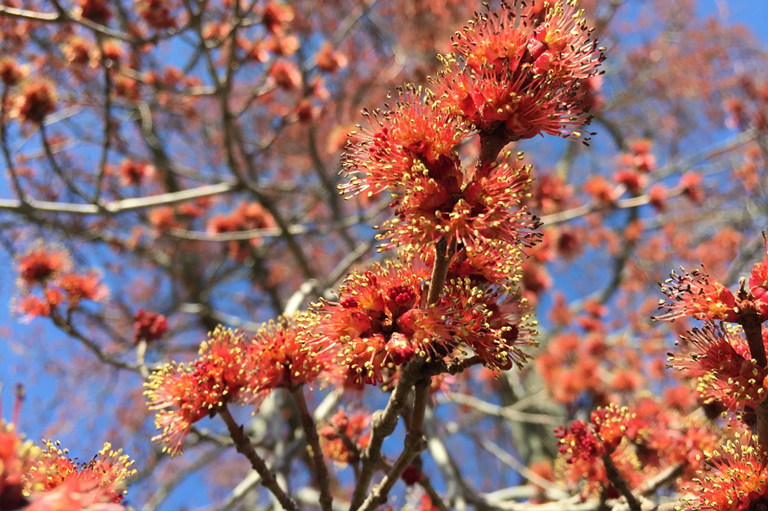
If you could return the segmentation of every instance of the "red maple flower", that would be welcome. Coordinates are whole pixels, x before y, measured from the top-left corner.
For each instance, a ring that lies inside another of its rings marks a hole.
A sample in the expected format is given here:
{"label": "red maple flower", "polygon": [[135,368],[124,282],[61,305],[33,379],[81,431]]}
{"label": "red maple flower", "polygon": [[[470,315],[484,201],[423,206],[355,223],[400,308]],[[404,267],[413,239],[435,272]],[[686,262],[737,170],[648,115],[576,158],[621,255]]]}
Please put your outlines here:
{"label": "red maple flower", "polygon": [[699,472],[699,476],[688,489],[693,495],[682,499],[689,511],[739,511],[763,509],[768,505],[768,474],[765,459],[757,444],[757,438],[738,433],[735,440],[729,440],[711,453],[706,455],[706,469]]}
{"label": "red maple flower", "polygon": [[359,132],[353,132],[356,142],[347,144],[347,150],[343,156],[343,166],[346,173],[351,176],[350,182],[339,186],[344,193],[355,194],[366,191],[369,196],[388,190],[395,192],[404,189],[415,165],[421,162],[432,178],[442,182],[454,181],[455,188],[460,180],[460,170],[454,148],[467,134],[467,130],[461,127],[453,117],[444,113],[440,105],[429,91],[418,87],[408,85],[398,91],[398,98],[394,105],[383,112],[377,110],[372,113],[363,110],[371,125],[372,131],[358,126]]}
{"label": "red maple flower", "polygon": [[455,241],[469,265],[482,273],[487,280],[500,283],[519,277],[523,249],[531,247],[540,240],[541,234],[536,231],[540,224],[538,218],[532,215],[520,204],[530,184],[530,166],[521,167],[509,162],[487,164],[473,172],[462,172],[458,158],[442,161],[450,164],[435,175],[421,162],[415,163],[401,184],[402,194],[397,195],[393,203],[396,217],[383,225],[388,231],[378,237],[391,240],[381,248],[391,248],[395,246],[422,246],[446,236],[450,243]]}
{"label": "red maple flower", "polygon": [[21,280],[25,285],[30,286],[37,284],[43,284],[55,277],[62,271],[66,271],[71,267],[71,262],[68,255],[64,250],[40,245],[31,249],[25,254],[19,257],[17,265]]}
{"label": "red maple flower", "polygon": [[254,401],[256,396],[251,392],[256,377],[251,370],[253,363],[251,344],[242,333],[218,327],[201,346],[198,359],[188,365],[171,363],[165,365],[151,374],[146,383],[149,409],[158,411],[155,420],[156,428],[162,432],[152,439],[164,442],[163,450],[170,452],[172,456],[182,451],[183,441],[193,424],[210,414],[214,414],[219,407],[226,403],[245,404]]}
{"label": "red maple flower", "polygon": [[444,356],[454,348],[450,329],[441,318],[442,309],[435,306],[422,310],[419,306],[426,297],[421,284],[429,279],[430,271],[424,264],[413,258],[405,258],[401,261],[375,265],[362,274],[355,272],[349,275],[340,289],[338,302],[322,301],[313,305],[307,315],[300,319],[306,331],[301,335],[305,349],[320,353],[331,350],[338,365],[346,370],[348,379],[353,382],[374,384],[383,380],[382,370],[395,364],[404,363],[416,355],[427,358],[438,355]]}
{"label": "red maple flower", "polygon": [[690,273],[683,271],[683,275],[679,275],[673,271],[670,277],[661,286],[661,292],[668,296],[667,301],[660,300],[659,309],[666,309],[666,313],[653,319],[658,320],[672,320],[682,317],[689,316],[699,320],[720,320],[732,322],[738,320],[738,310],[736,306],[736,297],[720,283],[710,281],[709,276],[701,271],[695,270]]}
{"label": "red maple flower", "polygon": [[759,263],[755,264],[751,273],[749,280],[749,292],[753,300],[755,307],[763,319],[768,318],[768,238],[764,236],[765,249],[766,255],[764,260]]}
{"label": "red maple flower", "polygon": [[158,411],[155,422],[160,434],[152,439],[164,442],[164,449],[174,455],[182,451],[183,441],[193,424],[210,414],[215,414],[220,407],[229,403],[238,405],[259,404],[272,390],[282,387],[292,388],[298,385],[315,382],[323,371],[329,370],[331,356],[301,347],[296,340],[297,324],[294,319],[282,319],[264,325],[253,339],[247,339],[242,333],[219,327],[210,334],[208,341],[202,343],[198,358],[190,364],[167,364],[150,375],[146,383],[149,409]]}
{"label": "red maple flower", "polygon": [[165,316],[152,311],[146,311],[143,309],[139,309],[134,318],[134,343],[138,344],[141,340],[148,343],[154,341],[159,340],[168,329],[168,323]]}
{"label": "red maple flower", "polygon": [[47,81],[32,81],[22,88],[17,97],[15,114],[23,122],[30,122],[36,124],[42,123],[46,116],[52,113],[55,109],[58,97],[54,85]]}
{"label": "red maple flower", "polygon": [[684,376],[698,379],[697,389],[705,400],[717,400],[722,402],[728,410],[734,411],[745,406],[753,406],[764,401],[766,397],[764,380],[768,374],[765,368],[760,367],[751,357],[748,343],[735,328],[722,324],[706,323],[702,329],[695,328],[681,337],[683,348],[678,354],[670,354],[669,366],[682,372]]}
{"label": "red maple flower", "polygon": [[107,298],[109,294],[109,290],[105,285],[101,283],[101,278],[95,271],[84,274],[69,273],[62,276],[58,281],[58,285],[67,295],[71,307],[77,306],[81,300],[101,301]]}
{"label": "red maple flower", "polygon": [[456,53],[442,57],[445,68],[433,82],[444,105],[471,125],[484,132],[501,133],[506,141],[530,138],[542,132],[564,136],[583,136],[573,128],[588,123],[588,118],[583,116],[586,106],[581,104],[584,94],[580,89],[581,81],[593,76],[603,56],[585,23],[583,12],[577,9],[575,0],[547,3],[544,16],[518,9],[520,2],[502,3],[501,13],[476,13],[473,20],[453,37]]}
{"label": "red maple flower", "polygon": [[141,17],[146,21],[148,25],[156,29],[168,29],[176,27],[176,20],[171,11],[171,6],[167,0],[137,0],[137,10]]}
{"label": "red maple flower", "polygon": [[370,434],[365,431],[370,422],[370,414],[361,410],[357,410],[349,414],[343,409],[339,409],[332,417],[327,424],[319,429],[320,443],[323,454],[334,461],[337,465],[344,467],[367,446]]}
{"label": "red maple flower", "polygon": [[26,474],[35,466],[37,455],[37,450],[31,442],[25,442],[16,430],[15,424],[8,424],[0,418],[0,502],[4,506],[3,509],[18,509],[29,503],[27,489]]}
{"label": "red maple flower", "polygon": [[125,160],[121,165],[118,170],[121,182],[125,186],[138,186],[144,183],[155,174],[155,167],[145,162],[129,160]]}
{"label": "red maple flower", "polygon": [[111,13],[105,0],[80,0],[79,4],[81,16],[84,18],[100,24],[105,24],[111,17]]}
{"label": "red maple flower", "polygon": [[279,388],[292,388],[305,384],[314,384],[334,370],[333,354],[327,351],[307,349],[298,341],[299,327],[297,318],[281,318],[276,321],[266,322],[253,338],[250,350],[253,361],[254,378],[250,391],[259,396],[265,396],[272,390]]}
{"label": "red maple flower", "polygon": [[10,87],[16,85],[24,76],[24,68],[17,63],[14,59],[5,57],[0,60],[0,80],[6,85]]}
{"label": "red maple flower", "polygon": [[[110,443],[105,443],[103,449],[87,463],[78,463],[76,459],[70,458],[66,449],[61,450],[59,442],[46,441],[41,453],[42,458],[30,472],[30,487],[41,488],[43,492],[53,494],[59,502],[68,502],[69,499],[79,501],[81,507],[85,508],[89,505],[104,502],[120,503],[125,497],[125,480],[136,472],[131,468],[134,463],[127,455],[122,454],[122,450],[113,450]],[[54,499],[42,498],[49,503]],[[58,488],[66,491],[57,492]]]}
{"label": "red maple flower", "polygon": [[44,291],[44,297],[40,298],[34,295],[25,295],[19,301],[16,306],[18,312],[24,314],[21,321],[26,323],[39,316],[49,317],[53,308],[63,303],[64,297],[60,290],[56,288],[49,288]]}

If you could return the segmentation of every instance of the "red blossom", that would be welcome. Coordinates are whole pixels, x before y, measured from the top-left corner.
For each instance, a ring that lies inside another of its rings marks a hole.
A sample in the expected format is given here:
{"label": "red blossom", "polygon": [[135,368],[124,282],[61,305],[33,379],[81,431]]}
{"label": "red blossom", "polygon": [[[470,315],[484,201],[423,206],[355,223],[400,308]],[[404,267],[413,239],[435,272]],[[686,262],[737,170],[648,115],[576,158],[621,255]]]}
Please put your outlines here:
{"label": "red blossom", "polygon": [[71,307],[77,306],[81,300],[101,301],[107,298],[109,294],[108,288],[101,283],[99,274],[93,272],[85,274],[80,274],[70,273],[61,277],[58,282],[59,287],[66,293]]}
{"label": "red blossom", "polygon": [[286,90],[293,90],[300,86],[302,78],[298,68],[291,62],[287,60],[279,60],[274,62],[269,72],[269,75],[278,86]]}
{"label": "red blossom", "polygon": [[516,17],[519,2],[515,1],[512,5],[502,4],[501,13],[476,13],[474,19],[453,37],[456,53],[442,57],[445,68],[433,82],[444,104],[471,125],[485,132],[501,134],[506,142],[532,137],[542,132],[556,135],[582,137],[574,128],[587,123],[582,102],[583,93],[579,92],[581,81],[593,76],[603,57],[574,1],[549,3],[544,16]]}
{"label": "red blossom", "polygon": [[702,329],[695,328],[682,336],[680,341],[681,351],[669,356],[669,366],[678,370],[685,376],[697,379],[699,394],[706,400],[719,400],[729,410],[733,411],[748,406],[753,406],[764,401],[766,397],[764,381],[768,373],[751,358],[748,344],[738,331],[723,324],[706,323]]}
{"label": "red blossom", "polygon": [[0,60],[0,80],[7,86],[15,86],[24,76],[24,69],[12,58],[5,57]]}
{"label": "red blossom", "polygon": [[140,16],[146,21],[148,25],[156,29],[168,29],[176,27],[176,20],[170,10],[169,0],[137,0],[137,10]]}
{"label": "red blossom", "polygon": [[720,283],[711,281],[708,275],[698,270],[688,273],[683,270],[682,276],[672,271],[670,278],[661,285],[661,291],[668,297],[666,301],[659,300],[659,309],[666,309],[667,313],[655,317],[656,320],[674,320],[678,318],[689,316],[699,320],[721,320],[733,322],[738,319],[738,311],[736,307],[736,297]]}
{"label": "red blossom", "polygon": [[36,284],[43,284],[47,281],[55,277],[60,273],[67,270],[72,266],[68,255],[64,250],[51,247],[46,247],[42,245],[31,249],[25,254],[19,257],[17,264],[20,277],[24,285],[28,286],[32,286]]}
{"label": "red blossom", "polygon": [[111,17],[111,12],[107,6],[107,2],[104,0],[79,0],[79,4],[81,16],[96,23],[105,24]]}
{"label": "red blossom", "polygon": [[52,113],[55,109],[58,97],[54,85],[47,81],[32,81],[23,87],[17,98],[16,111],[17,117],[23,122],[30,122],[36,124],[42,123],[46,116]]}
{"label": "red blossom", "polygon": [[155,167],[145,162],[129,160],[125,160],[120,166],[118,170],[121,182],[125,186],[138,186],[145,183],[149,179],[155,175]]}
{"label": "red blossom", "polygon": [[742,511],[764,509],[768,503],[768,475],[764,457],[757,444],[757,438],[738,433],[735,440],[729,440],[711,453],[706,455],[706,468],[701,471],[689,489],[690,495],[683,499],[688,511]]}
{"label": "red blossom", "polygon": [[142,341],[149,343],[160,339],[168,329],[168,325],[166,317],[153,311],[146,311],[143,309],[139,309],[134,318],[134,343],[137,344]]}

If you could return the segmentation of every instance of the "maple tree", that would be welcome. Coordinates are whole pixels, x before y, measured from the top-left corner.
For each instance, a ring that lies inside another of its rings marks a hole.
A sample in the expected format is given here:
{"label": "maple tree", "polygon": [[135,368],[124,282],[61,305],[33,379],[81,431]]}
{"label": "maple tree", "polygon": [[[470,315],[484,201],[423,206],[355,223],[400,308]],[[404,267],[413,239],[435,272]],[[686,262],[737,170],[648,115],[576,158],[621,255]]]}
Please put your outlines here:
{"label": "maple tree", "polygon": [[[0,511],[162,509],[481,510],[768,510],[768,333],[768,245],[763,241],[767,212],[768,88],[764,51],[746,29],[714,17],[699,18],[694,1],[658,0],[649,5],[620,0],[516,0],[483,6],[464,0],[275,1],[271,0],[4,0],[0,5],[0,141],[4,167],[0,182],[0,242],[9,259],[11,331],[3,384],[22,374],[10,416],[0,415]],[[55,441],[30,439],[30,430],[98,452],[86,463]],[[23,398],[38,385],[50,387],[46,406]]]}

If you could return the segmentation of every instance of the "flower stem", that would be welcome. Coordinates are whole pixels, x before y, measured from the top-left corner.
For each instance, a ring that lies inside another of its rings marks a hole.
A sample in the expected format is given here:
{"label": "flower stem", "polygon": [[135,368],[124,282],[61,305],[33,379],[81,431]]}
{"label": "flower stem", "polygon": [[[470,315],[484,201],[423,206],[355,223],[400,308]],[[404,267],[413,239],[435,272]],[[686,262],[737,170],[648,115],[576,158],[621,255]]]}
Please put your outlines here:
{"label": "flower stem", "polygon": [[243,426],[237,424],[226,404],[219,408],[218,413],[227,425],[230,435],[235,444],[237,451],[244,455],[250,461],[252,468],[262,477],[262,485],[273,493],[283,508],[288,511],[299,511],[299,507],[295,501],[289,497],[279,485],[274,474],[258,454],[243,430]]}
{"label": "flower stem", "polygon": [[[743,327],[750,350],[750,354],[752,358],[761,368],[765,368],[767,364],[765,348],[762,333],[762,323],[756,313],[744,315],[741,319],[740,323]],[[758,438],[758,442],[763,452],[768,451],[768,402],[764,401],[755,407],[757,424],[756,431]]]}
{"label": "flower stem", "polygon": [[449,251],[447,238],[443,237],[438,240],[435,245],[435,260],[430,285],[428,297],[428,305],[435,304],[440,299],[447,277],[451,260],[455,251],[455,244],[452,243]]}
{"label": "flower stem", "polygon": [[386,502],[389,492],[405,470],[412,462],[427,446],[423,433],[426,406],[429,399],[429,392],[431,379],[428,377],[421,380],[416,386],[413,411],[410,422],[410,427],[407,431],[402,452],[382,481],[374,487],[368,497],[360,507],[360,511],[372,511]]}
{"label": "flower stem", "polygon": [[330,490],[330,478],[321,448],[316,426],[308,408],[304,394],[303,386],[297,386],[291,390],[293,396],[298,408],[303,429],[305,433],[311,452],[315,473],[315,477],[319,488],[320,496],[320,506],[323,511],[331,511],[333,499]]}
{"label": "flower stem", "polygon": [[641,504],[631,491],[627,482],[613,462],[610,456],[610,453],[606,452],[602,457],[603,462],[606,470],[606,477],[617,490],[624,496],[631,511],[641,511]]}

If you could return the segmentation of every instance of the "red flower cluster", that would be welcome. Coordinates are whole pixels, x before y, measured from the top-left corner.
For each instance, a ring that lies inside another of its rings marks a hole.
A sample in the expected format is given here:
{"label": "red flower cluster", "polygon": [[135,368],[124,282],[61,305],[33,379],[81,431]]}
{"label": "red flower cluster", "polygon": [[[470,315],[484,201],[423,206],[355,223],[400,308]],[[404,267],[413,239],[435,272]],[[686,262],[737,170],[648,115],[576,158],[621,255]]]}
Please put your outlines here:
{"label": "red flower cluster", "polygon": [[134,318],[134,343],[137,344],[142,341],[149,343],[160,339],[168,329],[168,324],[165,316],[152,311],[146,311],[143,309],[139,309]]}
{"label": "red flower cluster", "polygon": [[538,220],[519,205],[526,194],[530,181],[530,166],[519,165],[506,154],[504,163],[487,162],[473,170],[463,168],[454,147],[469,134],[453,115],[446,114],[443,107],[430,93],[419,88],[409,87],[399,92],[399,99],[391,110],[369,114],[374,132],[364,131],[356,144],[350,144],[344,158],[344,169],[352,177],[349,183],[339,186],[342,191],[354,194],[366,190],[369,196],[388,189],[394,196],[395,219],[385,222],[387,233],[379,237],[391,240],[382,249],[398,246],[424,246],[443,237],[455,242],[474,266],[482,269],[488,279],[501,282],[519,273],[520,249],[534,245],[541,235],[533,232],[539,225]]}
{"label": "red flower cluster", "polygon": [[645,397],[632,404],[631,410],[613,405],[592,411],[590,422],[574,421],[569,428],[557,428],[556,435],[560,440],[560,457],[557,461],[558,472],[569,485],[578,486],[583,480],[582,497],[596,497],[605,487],[609,498],[619,497],[619,493],[607,479],[603,458],[607,454],[631,488],[636,488],[649,478],[679,464],[682,476],[675,481],[676,488],[681,488],[693,481],[703,465],[706,453],[716,448],[720,440],[715,425],[705,420],[691,417],[684,411],[670,409],[654,398]]}
{"label": "red flower cluster", "polygon": [[682,317],[691,317],[704,321],[725,321],[733,323],[741,323],[756,319],[761,323],[768,319],[768,239],[766,239],[766,256],[764,260],[754,265],[748,284],[744,283],[735,294],[720,283],[712,281],[705,272],[697,270],[690,273],[683,271],[683,275],[678,275],[673,271],[670,278],[661,285],[661,291],[667,296],[667,300],[659,300],[659,309],[666,309],[666,313],[653,319],[658,320],[673,320]]}
{"label": "red flower cluster", "polygon": [[681,336],[682,349],[676,354],[670,354],[669,366],[682,372],[684,376],[696,379],[698,383],[697,388],[705,404],[715,401],[721,402],[727,410],[733,411],[747,407],[752,407],[766,400],[765,380],[768,373],[752,359],[747,341],[742,337],[739,327],[730,327],[723,324],[706,323],[702,329],[696,328]]}
{"label": "red flower cluster", "polygon": [[349,276],[341,288],[337,302],[322,301],[314,305],[303,319],[306,331],[302,335],[302,341],[308,350],[333,352],[337,364],[345,369],[348,382],[374,384],[384,380],[384,374],[418,356],[428,360],[450,356],[462,345],[471,347],[487,366],[498,369],[508,369],[515,363],[521,364],[527,358],[517,347],[532,345],[532,325],[524,301],[499,289],[479,286],[469,277],[452,279],[446,285],[444,297],[434,305],[426,306],[426,290],[423,284],[429,279],[430,271],[420,260],[412,256],[405,256],[401,261],[376,264],[362,274],[356,272]]}
{"label": "red flower cluster", "polygon": [[[68,253],[64,249],[41,245],[31,249],[25,254],[18,258],[17,267],[20,276],[19,281],[20,296],[15,306],[16,310],[25,315],[24,320],[28,321],[38,316],[50,316],[53,309],[67,302],[70,309],[77,307],[82,300],[102,301],[109,295],[108,290],[101,282],[100,276],[94,272],[80,273],[72,272],[72,264]],[[35,295],[31,292],[39,286],[42,296]]]}
{"label": "red flower cluster", "polygon": [[323,454],[341,466],[345,466],[362,452],[368,445],[371,433],[365,431],[370,421],[370,415],[361,411],[356,411],[348,415],[343,409],[339,409],[333,416],[329,423],[319,429],[320,443]]}
{"label": "red flower cluster", "polygon": [[108,443],[89,463],[78,464],[67,456],[67,452],[60,449],[58,443],[46,442],[45,448],[40,449],[31,442],[23,442],[13,425],[0,420],[0,510],[48,511],[55,510],[80,511],[119,511],[125,508],[116,504],[124,499],[126,479],[136,472],[130,467],[134,464],[119,450],[114,452]]}
{"label": "red flower cluster", "polygon": [[17,264],[19,275],[23,284],[28,287],[38,284],[43,285],[49,280],[70,269],[71,263],[69,256],[64,250],[40,245],[31,249],[25,254],[20,257]]}
{"label": "red flower cluster", "polygon": [[[270,213],[257,203],[241,202],[229,215],[217,215],[208,220],[207,231],[212,234],[218,234],[256,229],[268,229],[276,226],[274,219]],[[230,256],[239,261],[243,260],[249,255],[248,244],[255,246],[261,245],[262,241],[260,237],[255,236],[247,241],[233,241],[229,243],[229,250]]]}
{"label": "red flower cluster", "polygon": [[208,415],[215,414],[220,407],[228,403],[240,405],[259,403],[273,389],[311,383],[319,379],[321,374],[329,368],[330,360],[322,354],[300,348],[296,340],[297,327],[294,320],[283,319],[276,323],[266,324],[254,338],[249,340],[241,333],[220,327],[209,335],[209,340],[201,345],[198,359],[186,366],[182,364],[167,364],[150,375],[146,384],[149,410],[158,410],[155,423],[161,433],[152,439],[166,443],[163,449],[174,455],[181,452],[183,441],[193,424]]}
{"label": "red flower cluster", "polygon": [[768,505],[768,466],[764,455],[757,446],[757,438],[738,433],[735,440],[730,440],[723,444],[706,456],[707,465],[705,470],[699,471],[699,476],[688,489],[695,495],[684,499],[687,511],[737,511],[765,509]]}
{"label": "red flower cluster", "polygon": [[42,123],[46,116],[52,113],[55,109],[58,98],[54,85],[46,81],[38,81],[34,82],[30,82],[22,88],[18,95],[15,112],[16,116],[23,122],[30,122],[36,124]]}
{"label": "red flower cluster", "polygon": [[537,6],[527,7],[524,2],[514,1],[511,6],[502,1],[501,13],[480,13],[453,38],[455,53],[443,56],[444,70],[433,82],[445,107],[467,125],[486,133],[493,133],[506,142],[532,137],[542,132],[555,135],[581,137],[582,133],[573,129],[586,123],[583,82],[597,73],[597,67],[604,57],[585,24],[584,11],[577,8],[577,0],[561,0],[545,5],[545,12],[538,12]]}

